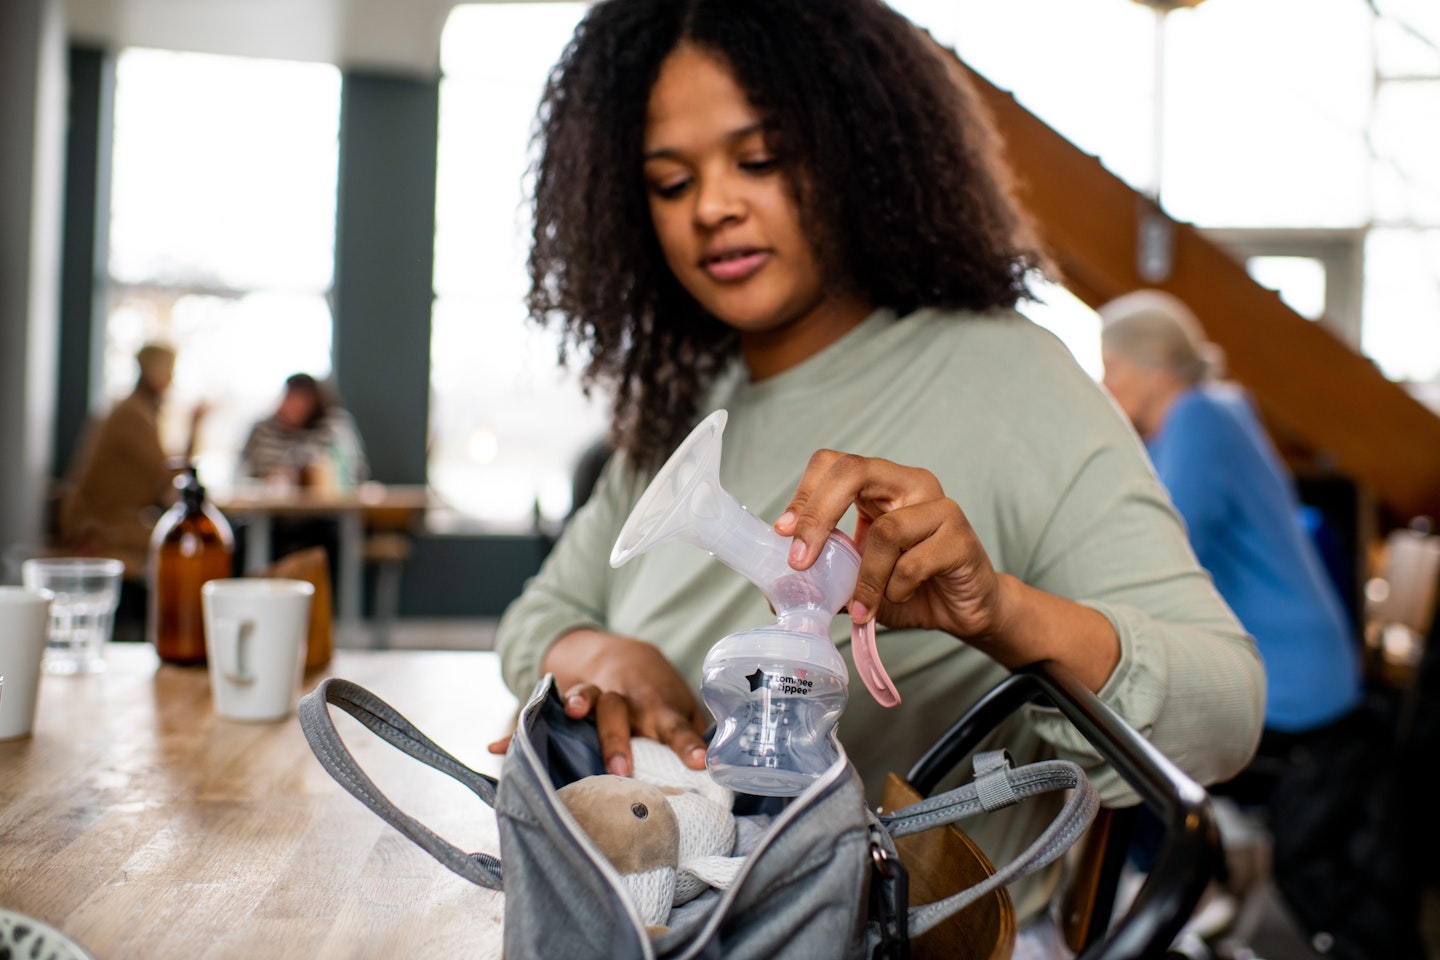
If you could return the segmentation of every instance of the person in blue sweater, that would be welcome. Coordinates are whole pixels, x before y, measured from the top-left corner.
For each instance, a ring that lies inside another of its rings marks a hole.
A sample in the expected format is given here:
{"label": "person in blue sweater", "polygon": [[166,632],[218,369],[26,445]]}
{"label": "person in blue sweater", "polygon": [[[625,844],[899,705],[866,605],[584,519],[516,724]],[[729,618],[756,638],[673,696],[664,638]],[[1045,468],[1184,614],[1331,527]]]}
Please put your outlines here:
{"label": "person in blue sweater", "polygon": [[1219,350],[1204,340],[1193,313],[1178,299],[1161,291],[1139,290],[1101,307],[1104,385],[1144,439],[1156,471],[1186,525],[1194,553],[1240,621],[1255,639],[1267,673],[1268,696],[1259,758],[1282,758],[1308,733],[1335,723],[1359,705],[1362,695],[1359,648],[1340,597],[1303,522],[1294,482],[1255,414],[1249,395],[1239,386],[1213,379]]}

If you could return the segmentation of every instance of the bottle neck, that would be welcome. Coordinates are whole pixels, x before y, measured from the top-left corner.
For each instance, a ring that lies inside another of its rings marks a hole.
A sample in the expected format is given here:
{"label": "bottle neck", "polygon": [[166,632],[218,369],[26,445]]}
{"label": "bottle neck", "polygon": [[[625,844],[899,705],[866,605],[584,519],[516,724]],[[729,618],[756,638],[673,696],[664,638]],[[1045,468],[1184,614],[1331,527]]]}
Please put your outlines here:
{"label": "bottle neck", "polygon": [[205,500],[203,489],[192,486],[182,487],[180,502],[184,515],[188,519],[194,519],[206,515]]}
{"label": "bottle neck", "polygon": [[806,604],[778,611],[777,626],[781,629],[823,637],[828,641],[830,625],[834,618],[834,614],[812,604]]}

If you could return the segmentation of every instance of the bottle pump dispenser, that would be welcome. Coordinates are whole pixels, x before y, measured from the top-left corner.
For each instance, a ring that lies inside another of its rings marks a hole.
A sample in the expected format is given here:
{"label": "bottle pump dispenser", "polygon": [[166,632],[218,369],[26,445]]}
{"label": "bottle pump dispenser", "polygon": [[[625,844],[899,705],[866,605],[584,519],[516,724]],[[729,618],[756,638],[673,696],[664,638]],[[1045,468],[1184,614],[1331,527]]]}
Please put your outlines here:
{"label": "bottle pump dispenser", "polygon": [[[732,634],[718,641],[704,660],[701,693],[718,724],[707,754],[707,765],[715,781],[738,792],[787,797],[800,793],[839,757],[834,728],[848,701],[848,669],[829,636],[830,622],[852,595],[861,559],[851,539],[840,532],[832,532],[815,563],[803,572],[788,565],[789,540],[743,508],[719,483],[721,437],[728,413],[720,409],[703,420],[662,466],[626,521],[609,558],[614,568],[666,541],[680,540],[700,547],[760,587],[776,613],[777,623]],[[858,672],[879,703],[895,706],[900,698],[876,657],[873,620],[863,628],[856,626],[852,646]]]}

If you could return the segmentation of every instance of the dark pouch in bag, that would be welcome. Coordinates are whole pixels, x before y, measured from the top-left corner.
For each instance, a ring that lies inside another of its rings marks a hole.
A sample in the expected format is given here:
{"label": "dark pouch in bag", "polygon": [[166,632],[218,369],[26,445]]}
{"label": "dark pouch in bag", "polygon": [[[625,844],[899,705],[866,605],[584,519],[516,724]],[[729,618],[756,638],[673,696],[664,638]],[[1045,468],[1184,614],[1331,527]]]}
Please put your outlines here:
{"label": "dark pouch in bag", "polygon": [[[818,781],[767,817],[729,889],[707,893],[665,932],[652,939],[616,870],[603,856],[556,797],[556,788],[603,770],[593,723],[568,719],[551,678],[546,677],[525,706],[498,781],[462,765],[369,691],[343,679],[327,679],[302,700],[299,711],[302,728],[319,761],[347,790],[452,871],[486,888],[505,891],[504,947],[507,956],[690,958],[843,958],[907,956],[910,941],[996,889],[1057,859],[1084,832],[1098,806],[1095,791],[1077,764],[1055,760],[1013,767],[1004,752],[979,753],[975,782],[880,816],[866,806],[861,781],[844,754]],[[912,906],[894,840],[1055,790],[1070,792],[1060,813],[1027,851],[977,885],[934,903]],[[496,811],[504,859],[462,851],[395,807],[360,770],[334,727],[328,705],[338,706],[387,742],[465,784]]]}

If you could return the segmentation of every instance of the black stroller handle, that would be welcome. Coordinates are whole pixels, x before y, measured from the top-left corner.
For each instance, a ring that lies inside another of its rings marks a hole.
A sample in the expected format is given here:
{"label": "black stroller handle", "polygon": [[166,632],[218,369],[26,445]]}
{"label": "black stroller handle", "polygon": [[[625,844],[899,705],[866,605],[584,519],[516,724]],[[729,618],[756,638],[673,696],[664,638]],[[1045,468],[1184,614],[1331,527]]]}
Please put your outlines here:
{"label": "black stroller handle", "polygon": [[977,747],[983,738],[1014,712],[1032,702],[1057,708],[1137,793],[1164,826],[1164,838],[1156,860],[1130,909],[1107,930],[1106,924],[1123,849],[1106,851],[1112,863],[1106,882],[1109,888],[1096,906],[1091,938],[1078,960],[1139,960],[1164,955],[1195,907],[1220,862],[1221,848],[1208,794],[1065,669],[1049,664],[1024,668],[1001,682],[965,713],[910,770],[907,779],[921,795],[929,795],[944,776]]}

